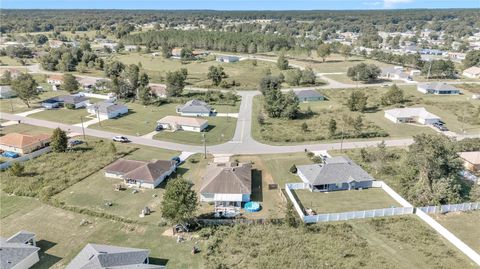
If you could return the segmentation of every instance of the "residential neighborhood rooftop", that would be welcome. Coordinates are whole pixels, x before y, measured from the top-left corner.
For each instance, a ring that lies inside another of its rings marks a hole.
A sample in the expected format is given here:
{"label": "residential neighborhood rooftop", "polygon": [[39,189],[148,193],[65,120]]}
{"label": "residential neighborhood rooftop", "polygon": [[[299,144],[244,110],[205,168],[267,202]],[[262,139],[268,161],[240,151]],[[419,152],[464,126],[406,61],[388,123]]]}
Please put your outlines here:
{"label": "residential neighborhood rooftop", "polygon": [[149,182],[153,182],[163,174],[171,169],[172,166],[175,165],[175,161],[169,160],[156,160],[149,162],[139,161],[135,160],[120,159],[105,167],[106,172],[123,174],[124,178],[136,179],[140,179],[145,180]]}
{"label": "residential neighborhood rooftop", "polygon": [[385,110],[385,113],[387,113],[397,118],[401,118],[418,117],[432,119],[439,119],[441,118],[432,113],[428,112],[425,108],[421,107],[411,107],[407,108],[398,108],[387,110]]}
{"label": "residential neighborhood rooftop", "polygon": [[207,167],[205,174],[202,180],[202,185],[200,191],[202,193],[233,194],[250,194],[252,191],[252,167],[250,163],[238,163],[229,162],[225,163],[210,163]]}
{"label": "residential neighborhood rooftop", "polygon": [[40,141],[44,141],[50,139],[51,135],[47,134],[41,134],[33,135],[17,133],[9,133],[5,135],[0,137],[0,144],[10,146],[10,147],[21,148],[34,144]]}
{"label": "residential neighborhood rooftop", "polygon": [[157,123],[162,124],[179,125],[191,126],[196,127],[200,127],[206,123],[207,123],[207,120],[201,118],[189,117],[176,116],[168,115],[170,116],[166,116],[161,119],[157,121]]}
{"label": "residential neighborhood rooftop", "polygon": [[470,163],[476,165],[480,164],[480,151],[474,151],[470,152],[460,152],[459,155],[461,158]]}

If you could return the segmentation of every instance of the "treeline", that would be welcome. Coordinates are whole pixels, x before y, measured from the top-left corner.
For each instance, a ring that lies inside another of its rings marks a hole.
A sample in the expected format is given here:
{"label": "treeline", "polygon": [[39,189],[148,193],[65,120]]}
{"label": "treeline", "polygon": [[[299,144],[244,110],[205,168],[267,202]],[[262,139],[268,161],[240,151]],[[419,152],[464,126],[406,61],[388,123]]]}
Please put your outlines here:
{"label": "treeline", "polygon": [[128,35],[122,39],[125,44],[142,45],[149,47],[167,46],[168,47],[183,47],[225,51],[247,53],[266,52],[293,48],[295,45],[293,38],[288,38],[275,35],[248,33],[212,32],[203,30],[192,30],[188,31],[176,30],[167,30],[165,31],[152,31]]}

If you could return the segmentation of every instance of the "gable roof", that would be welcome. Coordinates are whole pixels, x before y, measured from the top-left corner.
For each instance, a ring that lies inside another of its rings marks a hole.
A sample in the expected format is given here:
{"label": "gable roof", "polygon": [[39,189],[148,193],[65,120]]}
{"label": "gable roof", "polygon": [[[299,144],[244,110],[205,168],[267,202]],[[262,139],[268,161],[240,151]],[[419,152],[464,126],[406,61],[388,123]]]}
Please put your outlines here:
{"label": "gable roof", "polygon": [[19,243],[24,244],[26,243],[33,238],[35,238],[35,234],[31,232],[25,231],[19,231],[14,235],[7,239],[6,241],[10,243]]}
{"label": "gable roof", "polygon": [[418,87],[419,87],[430,90],[443,91],[454,91],[458,90],[458,88],[443,82],[432,82],[430,83],[423,83],[418,85]]}
{"label": "gable roof", "polygon": [[83,102],[88,100],[89,99],[84,96],[78,95],[64,95],[58,97],[58,100],[66,104],[75,104]]}
{"label": "gable roof", "polygon": [[200,190],[201,193],[209,193],[232,194],[251,194],[252,184],[251,163],[228,163],[212,163],[207,166],[206,173],[202,180],[202,186]]}
{"label": "gable roof", "polygon": [[105,171],[111,173],[119,174],[128,179],[132,179],[141,180],[152,183],[163,174],[168,171],[175,166],[176,162],[172,160],[157,160],[150,162],[138,161],[134,160],[118,159],[118,160],[109,165],[105,167]]}
{"label": "gable roof", "polygon": [[479,165],[480,163],[480,151],[475,151],[473,152],[462,152],[458,153],[461,158],[470,163],[475,165]]}
{"label": "gable roof", "polygon": [[142,161],[132,160],[122,159],[118,159],[118,160],[105,167],[104,170],[107,172],[111,172],[115,173],[124,174],[136,169],[146,164]]}
{"label": "gable roof", "polygon": [[105,268],[136,268],[137,264],[141,268],[164,268],[160,266],[150,265],[152,267],[144,267],[142,266],[147,259],[149,254],[149,250],[114,246],[97,244],[87,244],[75,258],[70,263],[66,268],[69,269],[82,269]]}
{"label": "gable roof", "polygon": [[18,148],[23,148],[30,145],[40,142],[45,142],[49,140],[51,136],[47,134],[30,135],[26,134],[14,133],[8,133],[0,138],[0,145],[3,145]]}
{"label": "gable roof", "polygon": [[63,81],[63,75],[57,74],[52,74],[48,76],[48,80]]}
{"label": "gable roof", "polygon": [[480,67],[475,66],[471,66],[473,67],[468,68],[463,71],[463,73],[466,73],[474,75],[480,75]]}
{"label": "gable roof", "polygon": [[94,109],[98,110],[100,114],[101,113],[104,114],[108,114],[108,113],[120,110],[128,109],[128,107],[122,104],[114,103],[110,102],[107,100],[108,101],[103,101],[92,105]]}
{"label": "gable roof", "polygon": [[323,96],[318,92],[314,90],[302,90],[300,91],[295,91],[295,95],[300,99],[307,98],[322,98]]}
{"label": "gable roof", "polygon": [[201,118],[191,117],[187,117],[175,116],[169,115],[157,121],[158,125],[159,124],[180,125],[196,127],[200,127],[206,123],[208,121]]}
{"label": "gable roof", "polygon": [[209,113],[212,109],[206,102],[195,99],[194,99],[185,103],[183,106],[179,107],[179,111],[183,113]]}
{"label": "gable roof", "polygon": [[388,114],[393,117],[398,118],[406,118],[417,117],[425,119],[441,119],[438,116],[427,111],[425,108],[421,107],[412,107],[408,108],[399,108],[387,110],[385,110],[385,113]]}
{"label": "gable roof", "polygon": [[0,268],[4,269],[8,269],[13,268],[34,253],[39,252],[40,248],[25,243],[32,238],[36,236],[32,232],[21,231],[16,234],[8,239],[0,238]]}
{"label": "gable roof", "polygon": [[297,166],[298,169],[312,185],[334,184],[341,183],[345,183],[354,181],[358,182],[365,181],[373,181],[374,179],[365,171],[350,159],[346,157],[341,156],[339,157],[327,158],[322,166],[321,164],[303,165]]}

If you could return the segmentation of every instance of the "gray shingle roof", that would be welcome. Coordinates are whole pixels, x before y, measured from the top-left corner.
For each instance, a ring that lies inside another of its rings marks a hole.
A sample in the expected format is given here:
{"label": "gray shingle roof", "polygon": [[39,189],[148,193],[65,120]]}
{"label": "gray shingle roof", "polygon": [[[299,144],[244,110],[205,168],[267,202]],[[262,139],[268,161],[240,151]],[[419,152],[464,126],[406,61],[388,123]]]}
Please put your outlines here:
{"label": "gray shingle roof", "polygon": [[128,109],[125,105],[114,103],[107,101],[102,101],[104,102],[100,102],[93,105],[95,108],[95,109],[99,111],[99,113],[103,113],[107,114],[114,111],[123,110],[126,108]]}
{"label": "gray shingle roof", "polygon": [[350,159],[342,156],[340,157],[327,158],[325,164],[321,165],[320,164],[304,165],[297,166],[297,168],[306,178],[312,185],[333,184],[350,182],[354,181],[358,182],[365,181],[373,181],[374,179],[364,170]]}
{"label": "gray shingle roof", "polygon": [[443,82],[434,82],[430,83],[423,83],[419,85],[421,87],[425,89],[443,91],[454,91],[458,90],[458,88]]}
{"label": "gray shingle roof", "polygon": [[323,96],[318,92],[314,90],[302,90],[300,91],[296,91],[295,94],[299,99],[310,98],[322,98]]}
{"label": "gray shingle roof", "polygon": [[32,232],[21,231],[7,239],[0,238],[0,268],[4,269],[8,269],[13,268],[28,257],[34,253],[39,252],[40,248],[25,243],[36,236]]}
{"label": "gray shingle roof", "polygon": [[206,102],[194,99],[189,101],[179,108],[179,111],[183,113],[209,113],[212,109]]}
{"label": "gray shingle roof", "polygon": [[25,231],[19,231],[19,232],[12,236],[6,240],[9,243],[19,243],[24,244],[28,242],[31,239],[35,237],[35,234],[31,232]]}
{"label": "gray shingle roof", "polygon": [[252,182],[251,168],[252,168],[250,163],[212,163],[207,166],[205,175],[202,181],[202,186],[200,190],[201,193],[237,194],[251,194]]}

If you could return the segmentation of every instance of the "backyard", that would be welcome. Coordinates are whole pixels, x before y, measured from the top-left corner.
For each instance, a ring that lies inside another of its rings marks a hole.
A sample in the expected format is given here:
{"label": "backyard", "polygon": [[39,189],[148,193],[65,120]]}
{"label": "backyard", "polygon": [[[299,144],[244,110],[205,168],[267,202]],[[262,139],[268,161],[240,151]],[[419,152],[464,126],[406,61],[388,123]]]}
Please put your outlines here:
{"label": "backyard", "polygon": [[465,212],[452,212],[445,214],[441,214],[433,215],[432,217],[451,232],[454,234],[473,249],[478,252],[480,252],[480,230],[478,226],[480,222],[480,209],[475,211]]}
{"label": "backyard", "polygon": [[19,113],[36,109],[41,108],[41,102],[46,99],[67,93],[60,91],[53,92],[55,91],[47,91],[40,94],[38,98],[33,100],[30,104],[30,109],[24,102],[18,98],[0,99],[0,112],[11,113]]}
{"label": "backyard", "polygon": [[29,115],[29,117],[44,120],[62,123],[67,124],[77,124],[81,122],[83,117],[83,121],[87,121],[91,119],[86,117],[90,115],[85,108],[72,109],[62,108],[54,109],[46,110],[36,113]]}

